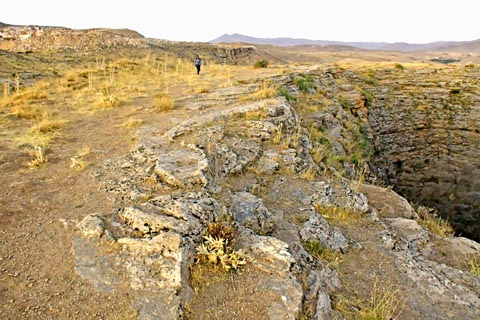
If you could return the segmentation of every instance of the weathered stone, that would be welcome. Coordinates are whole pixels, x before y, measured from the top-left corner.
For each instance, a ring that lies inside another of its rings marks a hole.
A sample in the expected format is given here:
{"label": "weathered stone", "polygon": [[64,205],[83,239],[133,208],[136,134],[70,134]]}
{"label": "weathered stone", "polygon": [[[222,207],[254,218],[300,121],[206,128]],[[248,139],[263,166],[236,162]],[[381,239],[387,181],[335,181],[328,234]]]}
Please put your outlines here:
{"label": "weathered stone", "polygon": [[408,241],[416,244],[420,244],[424,243],[428,241],[429,235],[427,230],[426,230],[415,220],[400,218],[392,218],[388,219],[385,219],[386,223],[392,228],[399,233],[401,237]]}
{"label": "weathered stone", "polygon": [[187,145],[187,146],[174,149],[167,152],[158,154],[155,168],[155,172],[160,179],[166,183],[174,187],[183,187],[193,185],[207,186],[208,181],[204,173],[208,168],[208,162],[204,153],[199,149],[192,145]]}
{"label": "weathered stone", "polygon": [[197,218],[191,217],[184,217],[184,219],[180,219],[176,217],[165,214],[161,207],[158,207],[150,203],[145,203],[140,205],[128,207],[122,210],[119,215],[124,222],[133,230],[137,230],[144,234],[155,233],[167,230],[171,230],[183,234],[200,234],[201,226]]}
{"label": "weathered stone", "polygon": [[101,238],[103,234],[104,236],[105,230],[105,226],[103,220],[97,215],[87,215],[81,222],[77,224],[77,228],[82,234],[85,237]]}
{"label": "weathered stone", "polygon": [[316,191],[315,195],[313,197],[313,203],[320,206],[329,207],[331,206],[338,207],[355,212],[366,213],[369,209],[367,198],[362,193],[353,191],[343,180],[340,180],[338,184],[329,184],[323,181],[314,183],[314,187]]}
{"label": "weathered stone", "polygon": [[288,244],[282,241],[272,237],[260,236],[255,235],[248,231],[243,231],[241,238],[242,248],[256,261],[251,265],[265,274],[258,284],[258,288],[267,290],[276,297],[270,304],[268,311],[268,315],[270,319],[278,320],[285,319],[297,319],[301,311],[303,294],[301,285],[295,278],[291,271],[294,260],[288,251]]}
{"label": "weathered stone", "polygon": [[301,240],[304,242],[308,242],[317,241],[327,248],[334,251],[339,251],[344,253],[348,251],[349,247],[349,242],[345,236],[342,233],[338,227],[331,226],[324,218],[312,211],[310,218],[302,227],[300,231]]}
{"label": "weathered stone", "polygon": [[101,291],[111,291],[115,289],[115,287],[121,283],[121,279],[115,269],[116,264],[115,257],[106,254],[99,248],[98,244],[94,239],[75,236],[73,239],[72,249],[75,260],[75,272],[81,277],[91,283],[94,288]]}
{"label": "weathered stone", "polygon": [[253,230],[257,233],[264,234],[273,231],[274,225],[272,219],[272,215],[263,203],[263,200],[247,192],[237,192],[232,195],[231,198],[230,208],[236,219],[240,224]]}
{"label": "weathered stone", "polygon": [[125,260],[125,267],[130,277],[130,284],[132,288],[136,290],[147,289],[159,289],[166,288],[176,290],[180,289],[182,285],[181,271],[182,257],[181,244],[182,246],[182,238],[178,233],[172,232],[162,232],[155,237],[144,239],[122,238],[117,241],[122,246],[128,256]]}

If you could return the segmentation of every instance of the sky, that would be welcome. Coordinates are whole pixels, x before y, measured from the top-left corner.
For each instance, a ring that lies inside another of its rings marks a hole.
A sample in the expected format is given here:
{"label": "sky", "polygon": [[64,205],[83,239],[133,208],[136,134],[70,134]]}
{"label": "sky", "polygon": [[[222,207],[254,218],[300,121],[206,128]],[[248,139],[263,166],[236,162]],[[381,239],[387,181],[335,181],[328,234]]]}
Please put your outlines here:
{"label": "sky", "polygon": [[206,0],[195,1],[187,0],[138,0],[122,1],[82,0],[78,1],[58,0],[28,0],[16,1],[2,1],[0,8],[0,22],[11,24],[26,25],[61,26],[75,29],[98,28],[126,28],[134,30],[147,37],[180,41],[194,41],[207,42],[225,34],[237,33],[253,37],[268,38],[285,37],[317,40],[427,43],[437,41],[464,41],[480,39],[480,23],[478,5],[478,0],[354,0],[297,0],[293,1],[275,0],[266,1],[258,0],[238,0],[234,1]]}

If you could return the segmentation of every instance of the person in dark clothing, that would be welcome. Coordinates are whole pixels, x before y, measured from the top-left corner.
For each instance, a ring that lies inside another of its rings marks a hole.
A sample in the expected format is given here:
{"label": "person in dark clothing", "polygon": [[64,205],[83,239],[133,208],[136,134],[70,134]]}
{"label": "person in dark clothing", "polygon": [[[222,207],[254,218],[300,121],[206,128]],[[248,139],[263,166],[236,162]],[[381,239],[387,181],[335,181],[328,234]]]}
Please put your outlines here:
{"label": "person in dark clothing", "polygon": [[194,63],[197,70],[197,74],[201,73],[200,72],[201,65],[202,63],[202,59],[197,55],[195,59],[195,63]]}

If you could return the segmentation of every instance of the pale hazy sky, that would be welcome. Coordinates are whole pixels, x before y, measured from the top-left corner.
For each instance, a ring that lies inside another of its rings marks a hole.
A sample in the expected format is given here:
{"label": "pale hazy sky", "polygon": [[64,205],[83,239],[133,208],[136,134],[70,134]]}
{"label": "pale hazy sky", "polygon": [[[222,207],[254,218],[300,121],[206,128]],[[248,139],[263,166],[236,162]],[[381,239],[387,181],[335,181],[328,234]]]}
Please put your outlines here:
{"label": "pale hazy sky", "polygon": [[156,1],[136,0],[124,1],[78,0],[74,1],[62,0],[4,0],[0,7],[0,22],[12,24],[24,24],[62,26],[77,29],[101,27],[110,28],[128,28],[139,32],[147,37],[183,41],[209,41],[223,34],[237,33],[257,37],[281,37],[304,38],[313,40],[372,41],[423,43],[444,40],[460,41],[480,39],[480,2],[476,0],[335,0],[328,1],[302,0],[291,1],[273,0],[268,1],[256,0],[203,0],[199,1],[181,0]]}

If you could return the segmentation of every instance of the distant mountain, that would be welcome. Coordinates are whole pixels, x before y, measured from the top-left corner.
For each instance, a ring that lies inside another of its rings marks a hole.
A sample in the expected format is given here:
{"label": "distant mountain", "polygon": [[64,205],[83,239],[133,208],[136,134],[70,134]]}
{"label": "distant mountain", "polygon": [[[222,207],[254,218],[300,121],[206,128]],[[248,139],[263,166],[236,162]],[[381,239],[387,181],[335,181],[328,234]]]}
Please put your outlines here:
{"label": "distant mountain", "polygon": [[3,28],[11,26],[11,25],[0,22],[0,29]]}
{"label": "distant mountain", "polygon": [[429,50],[438,51],[458,51],[464,52],[477,51],[480,46],[480,40],[456,42],[454,41],[442,41],[423,44],[413,44],[401,42],[394,43],[380,42],[349,42],[322,40],[315,40],[291,38],[258,38],[237,34],[225,34],[209,42],[214,44],[223,43],[244,43],[262,45],[269,45],[285,47],[294,46],[347,46],[355,48],[370,50],[399,51],[425,51]]}

